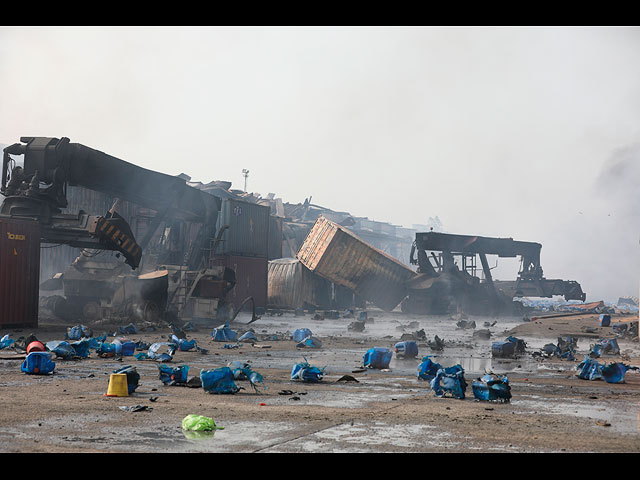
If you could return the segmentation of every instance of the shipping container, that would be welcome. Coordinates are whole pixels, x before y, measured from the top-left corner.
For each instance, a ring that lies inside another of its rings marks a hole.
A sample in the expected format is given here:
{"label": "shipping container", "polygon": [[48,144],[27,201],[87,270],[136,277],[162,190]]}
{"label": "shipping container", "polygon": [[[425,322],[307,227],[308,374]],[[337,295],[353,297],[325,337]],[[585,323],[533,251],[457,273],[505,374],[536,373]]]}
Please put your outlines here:
{"label": "shipping container", "polygon": [[[233,269],[235,273],[236,283],[226,297],[227,302],[233,304],[236,309],[239,308],[244,300],[249,297],[253,297],[256,307],[266,308],[267,304],[268,262],[267,258],[238,256],[230,255],[218,255],[210,259],[210,266],[224,266]],[[250,309],[252,305],[248,304],[244,307]]]}
{"label": "shipping container", "polygon": [[269,262],[268,269],[268,306],[272,308],[290,309],[314,307],[324,309],[331,308],[331,282],[313,273],[296,258],[281,258]]}
{"label": "shipping container", "polygon": [[270,221],[268,237],[268,259],[271,260],[282,258],[283,248],[283,218],[271,215],[270,217]]}
{"label": "shipping container", "polygon": [[223,227],[228,226],[222,234],[221,240],[216,250],[215,254],[249,257],[261,257],[267,260],[268,254],[270,215],[270,207],[230,198],[223,198],[220,212],[217,223],[217,230],[220,231]]}
{"label": "shipping container", "polygon": [[298,252],[297,257],[303,264],[313,272],[337,284],[353,290],[359,296],[386,311],[392,311],[407,295],[407,281],[417,275],[413,270],[396,259],[364,242],[349,230],[321,216],[315,223]]}
{"label": "shipping container", "polygon": [[38,222],[27,220],[19,220],[6,217],[0,217],[0,328],[11,327],[25,327],[36,328],[38,324],[40,249],[40,226]]}

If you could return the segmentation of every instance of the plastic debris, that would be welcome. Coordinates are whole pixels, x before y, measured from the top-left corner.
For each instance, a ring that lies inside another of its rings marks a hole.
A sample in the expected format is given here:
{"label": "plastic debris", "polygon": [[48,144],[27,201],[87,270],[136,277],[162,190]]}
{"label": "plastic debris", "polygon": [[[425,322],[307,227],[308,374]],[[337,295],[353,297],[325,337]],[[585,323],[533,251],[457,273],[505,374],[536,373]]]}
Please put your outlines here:
{"label": "plastic debris", "polygon": [[575,360],[578,339],[573,337],[568,337],[565,339],[561,337],[558,337],[558,344],[545,344],[539,352],[534,353],[534,356],[540,355],[547,356],[555,356],[572,361]]}
{"label": "plastic debris", "polygon": [[123,406],[119,407],[121,410],[131,412],[149,411],[153,410],[153,407],[148,406],[144,405],[137,405],[133,406]]}
{"label": "plastic debris", "polygon": [[502,376],[489,373],[472,382],[472,391],[475,398],[479,400],[490,401],[501,401],[506,403],[510,401],[511,397],[511,389],[507,376]]}
{"label": "plastic debris", "polygon": [[195,340],[196,339],[188,340],[184,338],[178,338],[174,333],[171,337],[171,343],[175,343],[177,350],[184,351],[188,351],[198,347]]}
{"label": "plastic debris", "polygon": [[309,365],[305,357],[304,362],[296,364],[293,368],[290,376],[291,380],[299,380],[305,382],[312,383],[316,383],[322,380],[324,373],[324,368],[321,369],[317,367]]}
{"label": "plastic debris", "polygon": [[246,331],[238,340],[239,341],[256,342],[259,340],[258,339],[255,334],[251,331]]}
{"label": "plastic debris", "polygon": [[136,326],[132,323],[129,323],[131,324],[125,326],[121,326],[117,328],[118,333],[122,335],[126,335],[137,334],[138,330]]}
{"label": "plastic debris", "polygon": [[300,347],[300,348],[304,347],[319,348],[322,346],[322,342],[318,339],[312,336],[308,336],[295,345],[297,346],[295,347]]}
{"label": "plastic debris", "polygon": [[312,336],[312,332],[310,329],[306,328],[300,328],[302,329],[298,329],[294,330],[291,337],[293,341],[297,342],[295,343],[301,342],[306,338]]}
{"label": "plastic debris", "polygon": [[182,421],[182,429],[188,431],[212,431],[220,429],[224,429],[224,427],[218,427],[212,418],[200,415],[190,414],[185,417]]}
{"label": "plastic debris", "polygon": [[8,347],[15,343],[15,339],[10,338],[10,334],[5,334],[0,340],[0,349],[3,349]]}
{"label": "plastic debris", "polygon": [[52,360],[49,352],[32,352],[27,355],[21,366],[21,371],[28,374],[44,375],[46,374],[53,373],[55,369],[55,362]]}
{"label": "plastic debris", "polygon": [[213,341],[223,342],[224,341],[237,341],[238,337],[237,332],[236,332],[230,328],[228,323],[226,323],[218,327],[213,330],[211,335]]}
{"label": "plastic debris", "polygon": [[513,358],[520,354],[524,353],[526,348],[526,343],[522,340],[512,336],[510,336],[504,341],[497,342],[493,342],[492,345],[491,352],[493,357],[504,358]]}
{"label": "plastic debris", "polygon": [[404,341],[395,344],[394,349],[397,358],[413,358],[417,357],[418,353],[418,344],[414,341]]}
{"label": "plastic debris", "polygon": [[596,358],[600,357],[603,354],[611,354],[615,355],[620,354],[620,349],[617,342],[617,339],[614,338],[610,339],[602,339],[596,344],[591,346],[591,350],[589,354],[591,357]]}
{"label": "plastic debris", "polygon": [[176,349],[176,345],[172,343],[168,342],[158,342],[150,345],[148,352],[147,357],[153,360],[160,362],[168,362],[172,360]]}
{"label": "plastic debris", "polygon": [[67,332],[65,338],[69,340],[79,340],[82,338],[87,338],[92,337],[92,330],[84,325],[78,325],[73,327],[67,328]]}
{"label": "plastic debris", "polygon": [[163,384],[172,386],[175,385],[182,385],[187,383],[188,374],[189,366],[183,365],[176,367],[172,367],[165,365],[161,364],[157,365],[159,372],[159,377]]}
{"label": "plastic debris", "polygon": [[388,368],[390,361],[392,357],[392,352],[388,348],[382,347],[375,347],[366,351],[363,358],[364,360],[363,365],[368,368],[377,369],[384,369]]}
{"label": "plastic debris", "polygon": [[436,363],[431,360],[431,355],[423,357],[422,362],[418,367],[417,375],[419,379],[428,381],[430,382],[436,375],[438,371],[442,368],[440,364]]}
{"label": "plastic debris", "polygon": [[471,321],[463,319],[460,319],[456,324],[456,326],[460,329],[475,329],[476,325],[475,321],[471,320]]}
{"label": "plastic debris", "polygon": [[604,379],[608,383],[624,383],[624,378],[627,371],[632,369],[637,371],[638,367],[631,366],[618,362],[612,363],[605,365],[599,363],[599,362],[586,354],[582,362],[576,366],[578,378],[592,380]]}
{"label": "plastic debris", "polygon": [[445,345],[444,340],[440,339],[436,334],[433,341],[429,341],[427,344],[431,350],[439,351],[443,350]]}
{"label": "plastic debris", "polygon": [[218,394],[232,394],[236,393],[241,389],[234,383],[233,373],[229,367],[223,367],[213,370],[201,370],[200,377],[202,383],[202,387],[207,393]]}
{"label": "plastic debris", "polygon": [[253,371],[248,363],[243,363],[239,361],[234,361],[230,366],[235,380],[248,380],[254,389],[257,390],[257,386],[262,383],[263,389],[267,389],[263,382],[263,376],[257,372]]}
{"label": "plastic debris", "polygon": [[46,344],[47,349],[55,354],[57,358],[61,358],[66,360],[74,358],[76,356],[76,352],[72,345],[68,342],[64,341],[51,341]]}
{"label": "plastic debris", "polygon": [[114,373],[121,374],[126,374],[127,378],[127,383],[128,393],[130,394],[134,392],[138,386],[140,377],[135,367],[130,365],[128,365],[112,372]]}
{"label": "plastic debris", "polygon": [[455,398],[460,399],[464,399],[467,385],[464,375],[464,370],[459,364],[452,367],[440,368],[430,383],[431,388],[434,392],[436,397],[443,397],[449,394]]}
{"label": "plastic debris", "polygon": [[605,326],[610,326],[611,320],[611,316],[608,314],[600,314],[599,316],[599,320],[600,326],[607,327]]}
{"label": "plastic debris", "polygon": [[121,356],[130,356],[134,355],[136,347],[135,343],[125,338],[120,337],[115,339],[112,344],[115,348],[115,354]]}

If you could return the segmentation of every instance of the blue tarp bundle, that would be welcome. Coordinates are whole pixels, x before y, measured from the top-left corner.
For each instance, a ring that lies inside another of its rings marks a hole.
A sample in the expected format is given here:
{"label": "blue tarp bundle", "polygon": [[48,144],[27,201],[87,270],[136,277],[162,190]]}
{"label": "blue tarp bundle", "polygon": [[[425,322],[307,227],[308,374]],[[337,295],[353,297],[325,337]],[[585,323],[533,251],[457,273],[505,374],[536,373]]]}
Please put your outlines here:
{"label": "blue tarp bundle", "polygon": [[511,398],[511,391],[507,376],[501,376],[493,374],[486,374],[477,380],[472,382],[472,390],[475,398],[479,400],[496,401],[500,401],[509,402]]}
{"label": "blue tarp bundle", "polygon": [[310,329],[306,328],[302,328],[300,329],[296,329],[292,334],[292,338],[296,343],[301,342],[306,338],[312,336],[312,332]]}
{"label": "blue tarp bundle", "polygon": [[296,364],[293,368],[291,374],[291,380],[300,380],[304,382],[312,383],[316,383],[322,380],[324,373],[324,369],[320,369],[317,367],[312,366],[306,361]]}
{"label": "blue tarp bundle", "polygon": [[[167,362],[171,361],[175,352],[176,345],[170,342],[159,342],[152,344],[149,348],[147,357],[156,361],[163,362]],[[168,351],[166,352],[160,352],[161,347],[166,347]]]}
{"label": "blue tarp bundle", "polygon": [[189,366],[185,365],[180,366],[176,367],[170,367],[166,365],[161,364],[157,365],[159,372],[159,377],[162,382],[166,385],[178,385],[186,383],[189,369]]}
{"label": "blue tarp bundle", "polygon": [[208,393],[217,394],[231,394],[236,393],[240,390],[235,383],[233,373],[229,367],[223,367],[213,370],[201,370],[200,377],[203,389]]}
{"label": "blue tarp bundle", "polygon": [[417,375],[419,379],[425,380],[430,382],[436,375],[438,371],[442,368],[440,364],[433,362],[430,355],[423,357],[422,362],[418,367]]}
{"label": "blue tarp bundle", "polygon": [[584,360],[579,364],[575,367],[578,371],[578,377],[582,379],[593,380],[601,379],[602,377],[601,369],[602,365],[598,362],[589,356],[585,356]]}
{"label": "blue tarp bundle", "polygon": [[430,383],[431,388],[437,397],[443,397],[446,393],[450,394],[455,398],[464,399],[467,385],[464,375],[464,369],[459,365],[454,365],[456,366],[439,369],[435,376]]}
{"label": "blue tarp bundle", "polygon": [[46,343],[46,348],[50,351],[56,354],[56,356],[65,359],[72,359],[76,354],[75,350],[72,345],[68,342],[64,341],[51,341]]}
{"label": "blue tarp bundle", "polygon": [[51,360],[50,352],[30,352],[21,365],[21,371],[30,374],[42,375],[52,373],[55,368],[55,362]]}
{"label": "blue tarp bundle", "polygon": [[236,332],[229,328],[228,322],[225,324],[220,326],[216,328],[212,331],[212,340],[222,342],[233,341],[237,341],[238,337]]}
{"label": "blue tarp bundle", "polygon": [[392,352],[388,348],[380,347],[375,347],[370,349],[365,353],[363,358],[364,362],[364,366],[368,368],[380,369],[384,369],[388,368],[390,361],[392,357]]}

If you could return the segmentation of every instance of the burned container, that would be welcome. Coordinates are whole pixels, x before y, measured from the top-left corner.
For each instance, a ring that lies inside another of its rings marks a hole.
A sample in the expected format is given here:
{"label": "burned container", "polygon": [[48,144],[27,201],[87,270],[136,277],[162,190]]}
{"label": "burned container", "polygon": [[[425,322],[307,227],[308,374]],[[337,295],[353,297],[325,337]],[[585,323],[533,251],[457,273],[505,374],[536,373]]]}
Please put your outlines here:
{"label": "burned container", "polygon": [[293,258],[282,258],[269,261],[268,268],[268,307],[283,309],[299,309],[312,307],[321,308],[329,308],[330,304],[331,283],[312,272],[297,259]]}
{"label": "burned container", "polygon": [[[248,297],[252,297],[254,302],[255,307],[267,308],[267,300],[268,262],[267,258],[226,255],[213,257],[210,261],[211,266],[222,266],[227,267],[235,272],[235,286],[230,290],[226,296],[226,301],[231,304],[237,309],[241,308],[244,302]],[[245,307],[250,308],[249,303]]]}
{"label": "burned container", "polygon": [[216,249],[215,254],[230,255],[248,257],[257,257],[268,258],[269,252],[270,207],[230,198],[223,198],[220,213],[218,217],[217,231],[222,235]]}
{"label": "burned container", "polygon": [[309,270],[337,284],[353,290],[356,294],[386,311],[392,311],[407,295],[407,282],[417,274],[410,268],[391,256],[371,246],[340,225],[320,215],[298,252],[297,257]]}
{"label": "burned container", "polygon": [[40,248],[40,225],[35,221],[14,219],[9,217],[0,217],[0,327],[37,327],[38,323]]}

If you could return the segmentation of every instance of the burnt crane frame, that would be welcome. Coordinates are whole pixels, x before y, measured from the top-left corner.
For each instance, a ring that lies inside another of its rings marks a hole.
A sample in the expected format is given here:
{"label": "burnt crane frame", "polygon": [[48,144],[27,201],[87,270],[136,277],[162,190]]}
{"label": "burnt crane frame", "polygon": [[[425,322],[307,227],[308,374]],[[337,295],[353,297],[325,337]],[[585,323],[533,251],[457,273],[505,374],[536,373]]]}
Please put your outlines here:
{"label": "burnt crane frame", "polygon": [[[417,233],[411,251],[410,259],[411,263],[418,266],[418,272],[435,277],[445,271],[460,271],[455,261],[455,257],[461,257],[461,271],[476,277],[476,254],[480,259],[485,282],[504,291],[511,296],[551,297],[555,295],[562,295],[567,300],[585,300],[586,296],[578,282],[545,278],[540,262],[541,244],[536,242],[516,241],[511,238],[500,238],[432,232]],[[487,255],[513,258],[521,256],[521,268],[515,281],[494,281],[487,259]],[[438,256],[433,252],[439,252]]]}

